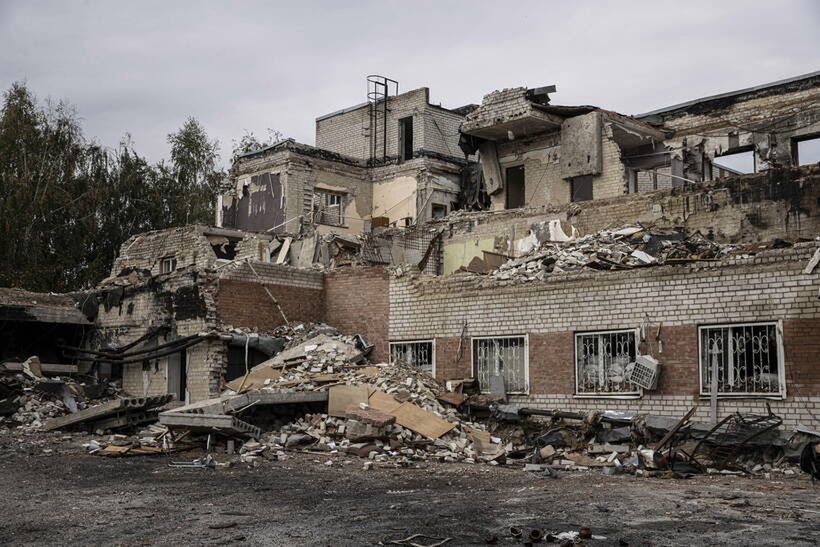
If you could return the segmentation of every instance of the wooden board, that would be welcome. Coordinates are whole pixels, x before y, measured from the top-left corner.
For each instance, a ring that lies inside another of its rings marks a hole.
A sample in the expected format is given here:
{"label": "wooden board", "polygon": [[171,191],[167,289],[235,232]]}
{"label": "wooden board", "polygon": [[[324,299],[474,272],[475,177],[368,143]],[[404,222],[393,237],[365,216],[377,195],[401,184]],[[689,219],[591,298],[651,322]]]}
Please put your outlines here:
{"label": "wooden board", "polygon": [[376,390],[370,395],[368,403],[370,407],[390,414],[402,404],[392,396],[381,390]]}
{"label": "wooden board", "polygon": [[132,449],[132,446],[122,446],[108,445],[100,451],[101,454],[106,455],[120,455],[124,454],[128,452]]}
{"label": "wooden board", "polygon": [[395,416],[398,424],[433,440],[437,439],[454,428],[455,424],[448,422],[410,402],[405,402],[390,413]]}
{"label": "wooden board", "polygon": [[265,380],[274,380],[279,378],[283,375],[281,371],[270,367],[266,367],[260,369],[254,370],[245,375],[235,379],[226,384],[226,388],[230,389],[238,393],[250,390],[260,389],[265,386]]}
{"label": "wooden board", "polygon": [[331,387],[329,391],[328,408],[328,415],[336,417],[345,417],[345,410],[350,406],[359,406],[360,403],[368,403],[368,399],[370,390],[368,385],[354,386],[341,385]]}
{"label": "wooden board", "polygon": [[447,392],[443,392],[438,395],[437,400],[450,404],[454,406],[459,406],[467,400],[467,396],[461,393]]}

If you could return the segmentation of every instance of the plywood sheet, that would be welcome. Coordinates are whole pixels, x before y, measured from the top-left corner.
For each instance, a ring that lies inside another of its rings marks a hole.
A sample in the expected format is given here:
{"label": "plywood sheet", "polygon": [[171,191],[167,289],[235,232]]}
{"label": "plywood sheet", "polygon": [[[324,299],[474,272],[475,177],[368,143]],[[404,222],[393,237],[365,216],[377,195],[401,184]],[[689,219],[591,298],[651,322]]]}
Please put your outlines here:
{"label": "plywood sheet", "polygon": [[454,428],[455,424],[448,422],[410,402],[405,402],[390,413],[395,416],[398,424],[433,440],[437,439]]}
{"label": "plywood sheet", "polygon": [[279,378],[283,375],[280,370],[269,367],[256,369],[243,376],[237,378],[226,384],[226,387],[238,393],[243,392],[250,390],[260,389],[265,386],[265,380],[269,379],[274,380]]}
{"label": "plywood sheet", "polygon": [[359,406],[360,403],[368,403],[370,389],[368,385],[354,386],[341,385],[331,387],[329,391],[328,410],[328,415],[336,417],[345,417],[345,410],[350,406]]}
{"label": "plywood sheet", "polygon": [[381,390],[376,390],[371,394],[368,402],[369,406],[377,410],[388,413],[392,413],[396,409],[403,404],[398,401],[396,401],[394,397]]}

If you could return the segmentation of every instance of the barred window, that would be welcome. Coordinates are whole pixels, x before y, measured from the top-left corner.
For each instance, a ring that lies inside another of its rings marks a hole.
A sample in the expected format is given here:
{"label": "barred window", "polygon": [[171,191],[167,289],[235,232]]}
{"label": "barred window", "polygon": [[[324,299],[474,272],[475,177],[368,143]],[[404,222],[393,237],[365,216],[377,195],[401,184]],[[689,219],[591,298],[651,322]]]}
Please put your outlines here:
{"label": "barred window", "polygon": [[343,206],[344,208],[344,195],[341,193],[322,191],[316,191],[316,222],[327,225],[342,226],[344,223]]}
{"label": "barred window", "polygon": [[641,391],[639,387],[626,381],[625,376],[627,365],[634,362],[636,358],[636,330],[630,329],[576,334],[576,393],[580,395],[640,395]]}
{"label": "barred window", "polygon": [[750,323],[746,324],[700,326],[700,350],[701,394],[711,395],[713,374],[716,373],[717,393],[723,395],[784,395],[785,389],[781,332],[776,323]]}
{"label": "barred window", "polygon": [[430,340],[425,341],[416,341],[390,342],[390,364],[400,360],[433,374],[435,365],[434,342]]}
{"label": "barred window", "polygon": [[490,377],[497,375],[503,376],[507,393],[526,393],[528,389],[528,345],[526,336],[509,336],[505,337],[481,337],[472,339],[473,349],[472,356],[474,373],[478,380],[481,390],[486,392],[490,390]]}

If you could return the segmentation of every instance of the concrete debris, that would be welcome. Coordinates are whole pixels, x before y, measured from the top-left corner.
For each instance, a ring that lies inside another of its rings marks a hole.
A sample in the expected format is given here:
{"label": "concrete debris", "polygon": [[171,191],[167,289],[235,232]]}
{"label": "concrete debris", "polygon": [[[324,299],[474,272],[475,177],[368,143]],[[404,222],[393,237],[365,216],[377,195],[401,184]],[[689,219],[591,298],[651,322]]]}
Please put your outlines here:
{"label": "concrete debris", "polygon": [[[49,426],[60,421],[78,423],[77,417],[85,416],[94,408],[118,399],[119,387],[112,383],[101,383],[95,384],[54,376],[47,378],[42,375],[40,362],[35,356],[25,360],[20,373],[4,374],[0,376],[0,432],[7,431],[30,433],[38,431],[58,428]],[[99,419],[111,417],[109,415],[96,415]],[[110,429],[117,429],[115,425]]]}
{"label": "concrete debris", "polygon": [[543,280],[553,274],[579,271],[585,268],[597,270],[622,270],[655,265],[687,263],[697,261],[716,260],[737,250],[735,246],[717,243],[697,232],[689,234],[679,231],[669,231],[651,230],[640,225],[624,227],[613,231],[605,230],[592,235],[547,241],[519,257],[510,260],[488,275],[499,280]]}

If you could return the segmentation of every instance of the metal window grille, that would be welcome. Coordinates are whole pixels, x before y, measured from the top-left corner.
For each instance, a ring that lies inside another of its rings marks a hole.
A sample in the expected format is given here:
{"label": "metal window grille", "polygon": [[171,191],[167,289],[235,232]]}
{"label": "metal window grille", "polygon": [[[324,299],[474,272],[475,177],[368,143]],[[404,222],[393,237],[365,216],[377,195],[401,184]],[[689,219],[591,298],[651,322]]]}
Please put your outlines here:
{"label": "metal window grille", "polygon": [[626,380],[625,376],[627,365],[634,362],[636,358],[636,334],[634,330],[622,330],[576,334],[576,390],[578,394],[587,394],[591,395],[602,394],[631,395],[640,394],[640,388]]}
{"label": "metal window grille", "polygon": [[394,363],[398,361],[403,361],[411,365],[419,368],[431,374],[434,372],[434,349],[432,341],[412,341],[408,342],[390,342],[390,362]]}
{"label": "metal window grille", "polygon": [[776,323],[744,324],[700,327],[700,340],[701,392],[705,395],[711,394],[713,369],[717,369],[717,393],[722,394],[745,395],[770,395],[783,393],[783,373],[780,335]]}
{"label": "metal window grille", "polygon": [[500,375],[504,378],[507,393],[526,393],[528,389],[527,366],[528,366],[527,341],[526,336],[513,336],[511,337],[473,338],[473,362],[474,370],[480,386],[483,391],[489,391],[491,376]]}

